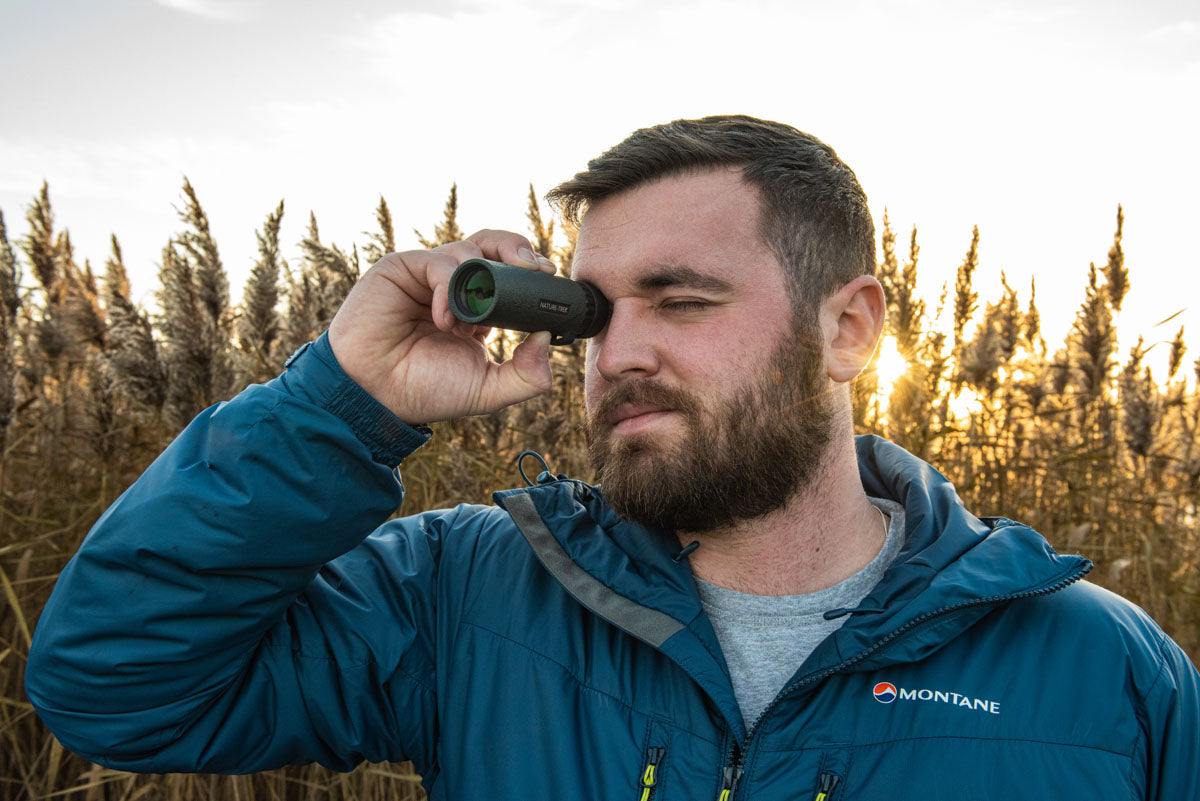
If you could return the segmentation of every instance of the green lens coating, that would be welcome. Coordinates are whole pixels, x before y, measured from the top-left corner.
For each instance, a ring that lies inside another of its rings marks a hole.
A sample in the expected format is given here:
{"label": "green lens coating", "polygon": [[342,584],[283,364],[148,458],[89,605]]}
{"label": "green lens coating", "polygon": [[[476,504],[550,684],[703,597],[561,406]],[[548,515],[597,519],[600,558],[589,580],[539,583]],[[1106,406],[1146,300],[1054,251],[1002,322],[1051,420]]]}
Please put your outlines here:
{"label": "green lens coating", "polygon": [[471,275],[466,284],[464,291],[467,307],[473,315],[479,315],[485,313],[490,307],[494,298],[495,288],[494,278],[488,270],[480,269]]}

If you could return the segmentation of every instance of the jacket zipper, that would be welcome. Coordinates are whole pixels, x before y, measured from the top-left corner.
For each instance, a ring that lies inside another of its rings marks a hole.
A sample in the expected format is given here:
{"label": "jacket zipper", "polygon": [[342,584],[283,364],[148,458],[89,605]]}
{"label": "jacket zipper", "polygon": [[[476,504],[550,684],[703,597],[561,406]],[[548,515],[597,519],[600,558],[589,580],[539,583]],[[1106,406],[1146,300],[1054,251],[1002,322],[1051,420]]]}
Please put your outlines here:
{"label": "jacket zipper", "polygon": [[722,782],[717,801],[732,801],[744,769],[740,764],[740,757],[735,763],[725,766],[722,772]]}
{"label": "jacket zipper", "polygon": [[[858,663],[933,619],[977,606],[994,605],[1015,600],[1052,594],[1082,579],[1092,568],[1090,563],[1082,566],[1053,584],[1039,589],[973,600],[935,610],[921,615],[859,653],[834,666],[800,678],[784,688],[758,716],[752,725],[744,748],[739,749],[735,740],[731,749],[731,759],[723,770],[722,789],[717,801],[732,801],[737,783],[742,774],[742,758],[749,753],[761,721],[786,697],[805,685],[817,683]],[[824,801],[819,790],[817,798]],[[834,785],[840,780],[834,775]]]}
{"label": "jacket zipper", "polygon": [[641,776],[640,783],[641,792],[638,797],[639,801],[651,801],[654,795],[658,779],[658,768],[665,755],[665,748],[659,747],[647,747],[646,763]]}
{"label": "jacket zipper", "polygon": [[819,776],[817,792],[812,801],[828,801],[841,778],[837,774],[826,772]]}

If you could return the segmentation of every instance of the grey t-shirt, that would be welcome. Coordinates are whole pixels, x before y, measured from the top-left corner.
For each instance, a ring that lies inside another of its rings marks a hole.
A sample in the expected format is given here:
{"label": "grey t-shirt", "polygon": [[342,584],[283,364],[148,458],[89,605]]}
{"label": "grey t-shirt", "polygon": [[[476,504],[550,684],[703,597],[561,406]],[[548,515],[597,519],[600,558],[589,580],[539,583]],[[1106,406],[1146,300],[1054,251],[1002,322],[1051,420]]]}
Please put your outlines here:
{"label": "grey t-shirt", "polygon": [[847,617],[825,620],[822,613],[833,609],[855,607],[874,588],[903,545],[905,528],[903,506],[890,500],[871,498],[872,503],[890,517],[886,539],[879,553],[862,570],[836,585],[808,594],[784,596],[760,596],[727,589],[696,578],[696,583],[703,606],[711,621],[731,673],[733,689],[748,730],[818,644],[841,626]]}

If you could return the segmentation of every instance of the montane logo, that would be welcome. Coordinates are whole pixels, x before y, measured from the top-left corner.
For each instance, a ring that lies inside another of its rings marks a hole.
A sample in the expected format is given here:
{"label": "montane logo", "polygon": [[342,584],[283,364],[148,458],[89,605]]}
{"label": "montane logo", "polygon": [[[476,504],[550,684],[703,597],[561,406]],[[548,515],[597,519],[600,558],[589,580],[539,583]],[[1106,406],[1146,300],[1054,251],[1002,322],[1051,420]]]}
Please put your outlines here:
{"label": "montane logo", "polygon": [[919,701],[943,703],[976,711],[980,711],[998,715],[1000,711],[1000,703],[986,699],[972,697],[955,692],[922,688],[915,690],[900,688],[889,682],[880,682],[873,687],[873,696],[880,703],[889,704],[897,700],[906,701]]}
{"label": "montane logo", "polygon": [[881,703],[890,704],[897,698],[898,692],[896,686],[888,682],[882,682],[875,685],[873,691],[875,699]]}

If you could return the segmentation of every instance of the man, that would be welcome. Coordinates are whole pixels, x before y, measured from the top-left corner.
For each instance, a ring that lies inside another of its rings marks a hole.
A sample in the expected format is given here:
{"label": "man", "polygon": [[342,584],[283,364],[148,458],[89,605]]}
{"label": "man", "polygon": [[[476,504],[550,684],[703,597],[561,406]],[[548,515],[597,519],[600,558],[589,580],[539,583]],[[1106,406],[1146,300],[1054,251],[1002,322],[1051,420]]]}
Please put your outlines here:
{"label": "man", "polygon": [[1198,676],[1184,654],[1137,608],[1081,580],[1091,564],[1054,553],[1034,531],[1006,520],[973,518],[938,472],[882,439],[852,437],[847,385],[873,354],[884,313],[868,209],[853,173],[821,142],[777,123],[727,116],[640,130],[551,194],[568,215],[582,215],[574,277],[597,284],[614,305],[609,326],[589,342],[586,375],[590,441],[600,487],[562,478],[496,495],[497,508],[465,507],[384,523],[401,498],[394,467],[429,436],[423,423],[502,408],[550,388],[547,335],[531,335],[504,365],[488,361],[480,332],[452,318],[445,291],[454,266],[476,255],[552,271],[521,236],[489,230],[435,251],[388,255],[362,278],[324,336],[292,358],[284,375],[201,414],[99,522],[61,578],[39,625],[28,667],[28,694],[65,746],[103,764],[144,771],[251,771],[314,760],[344,770],[364,760],[413,759],[432,798],[847,799],[1200,798]]}

